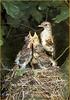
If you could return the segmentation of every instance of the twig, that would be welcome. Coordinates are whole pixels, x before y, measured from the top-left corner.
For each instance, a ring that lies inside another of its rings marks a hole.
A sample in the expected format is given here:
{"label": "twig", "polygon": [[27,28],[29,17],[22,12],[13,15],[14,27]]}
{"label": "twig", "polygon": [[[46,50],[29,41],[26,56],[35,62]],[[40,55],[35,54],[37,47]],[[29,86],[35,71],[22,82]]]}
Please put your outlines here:
{"label": "twig", "polygon": [[11,27],[8,32],[6,38],[7,39],[12,29],[12,27]]}
{"label": "twig", "polygon": [[61,54],[61,55],[56,58],[55,61],[59,60],[63,55],[70,47],[69,45]]}
{"label": "twig", "polygon": [[22,100],[24,100],[24,92],[22,88]]}
{"label": "twig", "polygon": [[9,71],[13,71],[13,69],[4,68],[2,70],[1,68],[1,72],[3,70]]}
{"label": "twig", "polygon": [[13,69],[5,68],[5,66],[1,61],[1,65],[3,66],[3,70],[2,68],[1,70],[13,71]]}
{"label": "twig", "polygon": [[37,30],[29,26],[22,24],[20,25],[27,27],[32,30],[36,32],[42,30],[40,29]]}
{"label": "twig", "polygon": [[21,23],[22,26],[27,27],[32,30],[35,31],[37,31],[35,29],[29,26],[22,24]]}
{"label": "twig", "polygon": [[64,0],[64,2],[69,8],[69,4],[67,0]]}
{"label": "twig", "polygon": [[42,86],[40,82],[34,77],[33,77],[35,81],[36,79],[36,81],[40,86],[41,88],[45,90],[45,92],[47,92],[45,88],[43,87]]}

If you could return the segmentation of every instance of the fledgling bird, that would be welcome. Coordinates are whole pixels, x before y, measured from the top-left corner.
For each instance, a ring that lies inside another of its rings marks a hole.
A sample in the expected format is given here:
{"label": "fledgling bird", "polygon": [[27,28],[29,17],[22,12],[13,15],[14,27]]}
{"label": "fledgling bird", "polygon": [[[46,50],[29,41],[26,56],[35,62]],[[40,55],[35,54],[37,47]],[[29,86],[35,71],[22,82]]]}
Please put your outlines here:
{"label": "fledgling bird", "polygon": [[32,49],[31,36],[30,31],[29,34],[26,38],[25,36],[25,43],[22,49],[17,55],[17,56],[15,60],[15,64],[21,67],[19,68],[23,68],[22,69],[27,67],[28,63],[31,61],[32,57]]}
{"label": "fledgling bird", "polygon": [[43,27],[45,29],[41,32],[40,36],[42,45],[46,51],[50,53],[52,56],[53,57],[55,53],[54,41],[52,33],[52,27],[50,22],[46,21],[42,22],[38,27]]}
{"label": "fledgling bird", "polygon": [[46,52],[41,44],[40,45],[39,39],[36,33],[36,31],[33,37],[34,41],[33,42],[33,56],[32,63],[37,63],[40,69],[41,68],[45,68],[49,66],[49,65],[54,66],[56,66],[56,62],[52,59],[54,58],[49,57],[46,53]]}

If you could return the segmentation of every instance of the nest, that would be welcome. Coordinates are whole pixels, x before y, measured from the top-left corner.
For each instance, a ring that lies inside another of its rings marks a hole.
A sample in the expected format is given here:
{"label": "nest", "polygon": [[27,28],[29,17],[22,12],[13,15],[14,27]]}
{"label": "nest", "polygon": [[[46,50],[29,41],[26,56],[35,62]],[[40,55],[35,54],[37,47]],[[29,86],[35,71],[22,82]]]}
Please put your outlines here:
{"label": "nest", "polygon": [[13,70],[13,74],[8,75],[6,79],[6,81],[8,84],[8,85],[7,88],[8,86],[7,96],[5,100],[68,100],[66,99],[65,99],[64,95],[64,91],[68,91],[66,90],[67,88],[67,80],[63,79],[62,74],[59,70],[59,67],[57,66],[55,67],[51,67],[43,69],[33,69],[27,68],[21,72],[22,74],[23,75],[18,75],[18,71],[17,69]]}

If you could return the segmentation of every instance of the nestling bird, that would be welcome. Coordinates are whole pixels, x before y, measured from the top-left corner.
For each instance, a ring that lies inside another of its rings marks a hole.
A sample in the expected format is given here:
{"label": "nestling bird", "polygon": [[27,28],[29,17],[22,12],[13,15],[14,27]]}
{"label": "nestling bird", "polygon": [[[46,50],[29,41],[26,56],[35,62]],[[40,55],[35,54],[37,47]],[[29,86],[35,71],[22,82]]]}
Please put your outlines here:
{"label": "nestling bird", "polygon": [[56,65],[56,62],[50,57],[46,54],[46,52],[41,44],[40,45],[39,39],[36,33],[36,31],[33,37],[33,41],[34,39],[33,44],[33,56],[32,63],[37,63],[40,69],[41,68],[45,68],[49,66],[49,65],[54,66]]}
{"label": "nestling bird", "polygon": [[16,60],[15,58],[15,63],[19,66],[21,67],[19,68],[23,68],[22,69],[26,67],[27,67],[28,63],[31,61],[32,57],[32,49],[31,36],[30,31],[29,34],[26,38],[25,36],[25,43],[22,49],[17,55]]}
{"label": "nestling bird", "polygon": [[41,33],[40,35],[41,39],[42,46],[43,46],[46,51],[47,51],[53,56],[55,52],[54,42],[52,32],[52,27],[50,22],[44,21],[46,22],[42,22],[41,25],[37,26],[39,27],[43,27],[44,29]]}

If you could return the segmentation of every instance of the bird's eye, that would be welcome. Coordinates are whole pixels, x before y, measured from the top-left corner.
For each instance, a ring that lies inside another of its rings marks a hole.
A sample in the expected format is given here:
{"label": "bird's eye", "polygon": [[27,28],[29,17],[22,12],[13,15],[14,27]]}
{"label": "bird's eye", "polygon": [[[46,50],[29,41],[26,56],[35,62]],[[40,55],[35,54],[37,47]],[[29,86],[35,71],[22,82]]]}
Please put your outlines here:
{"label": "bird's eye", "polygon": [[43,25],[46,26],[47,26],[47,24]]}

